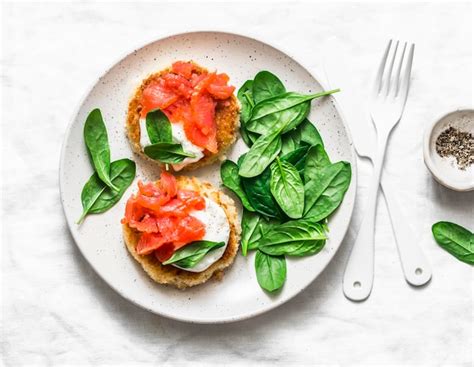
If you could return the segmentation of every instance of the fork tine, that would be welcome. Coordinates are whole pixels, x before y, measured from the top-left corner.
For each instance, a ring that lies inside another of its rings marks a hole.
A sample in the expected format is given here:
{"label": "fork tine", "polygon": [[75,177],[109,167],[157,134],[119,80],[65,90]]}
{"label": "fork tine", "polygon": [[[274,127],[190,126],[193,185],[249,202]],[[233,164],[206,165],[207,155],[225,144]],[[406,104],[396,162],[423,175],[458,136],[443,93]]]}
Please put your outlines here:
{"label": "fork tine", "polygon": [[385,82],[383,88],[384,89],[383,92],[384,95],[388,95],[390,90],[391,78],[391,76],[395,60],[397,54],[398,44],[399,46],[399,41],[397,41],[395,45],[388,71],[386,77]]}
{"label": "fork tine", "polygon": [[398,66],[394,81],[395,80],[396,83],[394,92],[394,96],[397,96],[399,91],[400,85],[400,75],[403,63],[405,53],[407,45],[407,41],[406,43],[405,41],[402,53]]}
{"label": "fork tine", "polygon": [[407,62],[404,72],[402,83],[400,89],[400,98],[402,98],[402,105],[404,106],[405,103],[407,98],[409,88],[411,72],[414,54],[414,49],[415,45],[413,44],[412,44],[409,51]]}
{"label": "fork tine", "polygon": [[376,95],[380,92],[383,73],[385,68],[385,65],[391,45],[392,41],[393,40],[390,40],[386,48],[380,64],[378,70],[376,78],[374,85],[373,94]]}

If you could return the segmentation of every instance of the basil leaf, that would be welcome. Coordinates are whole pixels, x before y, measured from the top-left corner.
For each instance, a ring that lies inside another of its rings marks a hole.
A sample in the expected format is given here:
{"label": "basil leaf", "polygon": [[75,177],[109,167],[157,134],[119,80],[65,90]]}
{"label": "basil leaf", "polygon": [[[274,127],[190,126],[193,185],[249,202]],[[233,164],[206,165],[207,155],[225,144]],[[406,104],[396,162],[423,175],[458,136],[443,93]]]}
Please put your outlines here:
{"label": "basil leaf", "polygon": [[239,175],[245,177],[255,177],[265,170],[280,152],[282,143],[279,130],[269,135],[259,137],[254,144],[246,154],[239,168]]}
{"label": "basil leaf", "polygon": [[134,162],[128,159],[121,159],[111,163],[110,176],[113,183],[117,188],[117,190],[113,190],[102,182],[97,173],[93,174],[84,186],[81,195],[81,200],[83,208],[83,212],[77,223],[81,223],[87,214],[95,214],[104,212],[109,209],[118,202],[126,190],[134,180],[136,171],[136,166]]}
{"label": "basil leaf", "polygon": [[265,216],[270,217],[280,217],[280,210],[276,202],[271,193],[270,184],[271,173],[268,167],[262,174],[252,178],[242,178],[243,187],[246,194],[254,209]]}
{"label": "basil leaf", "polygon": [[146,129],[151,143],[153,144],[162,142],[163,143],[172,143],[172,129],[170,121],[167,117],[161,110],[158,109],[148,112],[146,116]]}
{"label": "basil leaf", "polygon": [[163,163],[174,164],[182,162],[185,158],[190,157],[194,159],[195,155],[184,151],[181,144],[173,143],[157,143],[144,147],[144,153],[151,158],[155,160],[159,161]]}
{"label": "basil leaf", "polygon": [[252,205],[249,201],[246,195],[241,182],[241,178],[238,173],[239,168],[237,164],[229,160],[227,160],[222,163],[220,171],[221,179],[224,185],[238,196],[241,201],[242,205],[248,210],[253,212],[255,210]]}
{"label": "basil leaf", "polygon": [[469,264],[474,265],[474,233],[461,226],[454,223],[442,221],[434,224],[432,227],[432,233],[437,243],[444,249],[461,261]]}
{"label": "basil leaf", "polygon": [[255,76],[252,88],[252,93],[255,104],[275,96],[282,94],[286,92],[286,90],[283,84],[277,76],[268,71],[261,71]]}
{"label": "basil leaf", "polygon": [[251,115],[251,111],[254,105],[252,94],[253,80],[247,80],[241,87],[238,91],[237,97],[241,105],[240,116],[240,120],[242,124],[249,120]]}
{"label": "basil leaf", "polygon": [[319,144],[323,146],[324,148],[324,144],[319,132],[315,126],[306,118],[303,121],[298,127],[299,132],[300,130],[301,141],[306,143],[310,145],[315,145]]}
{"label": "basil leaf", "polygon": [[349,162],[338,162],[324,167],[315,175],[314,179],[311,178],[305,185],[305,203],[304,218],[310,218],[314,221],[319,221],[327,217],[340,205],[349,186],[351,179],[351,167]]}
{"label": "basil leaf", "polygon": [[282,155],[280,159],[289,163],[293,165],[298,171],[301,177],[303,176],[306,163],[306,158],[307,160],[308,153],[311,147],[308,145],[304,145],[284,155]]}
{"label": "basil leaf", "polygon": [[289,163],[276,158],[276,161],[270,166],[271,172],[270,188],[273,196],[281,208],[287,216],[294,219],[301,218],[304,208],[304,188],[303,183],[297,170],[294,166]]}
{"label": "basil leaf", "polygon": [[263,252],[269,255],[307,256],[312,255],[320,251],[324,246],[326,238],[323,228],[320,224],[311,220],[299,219],[301,220],[293,220],[272,228],[259,242],[258,249]]}
{"label": "basil leaf", "polygon": [[255,268],[256,272],[257,280],[261,288],[269,292],[273,292],[281,288],[285,282],[286,278],[286,262],[284,256],[271,256],[264,253],[258,250],[255,257]]}
{"label": "basil leaf", "polygon": [[271,98],[263,101],[255,105],[252,111],[251,121],[260,119],[264,117],[290,108],[308,101],[335,93],[341,91],[338,89],[335,90],[325,91],[313,94],[307,95],[300,94],[295,92],[288,92]]}
{"label": "basil leaf", "polygon": [[97,173],[99,178],[109,187],[117,191],[118,189],[112,182],[110,176],[110,151],[107,132],[100,109],[93,109],[87,117],[84,127],[84,139],[92,160],[94,168]]}
{"label": "basil leaf", "polygon": [[225,246],[225,242],[218,242],[208,241],[202,240],[204,241],[196,241],[181,248],[174,252],[171,258],[161,264],[166,265],[173,264],[182,268],[191,268],[198,264],[204,257],[207,254],[211,251]]}
{"label": "basil leaf", "polygon": [[[297,127],[304,119],[308,114],[310,110],[310,102],[307,101],[283,110],[275,112],[258,119],[252,119],[246,123],[246,129],[255,133],[266,135],[270,134],[275,131],[280,130],[285,133]],[[265,101],[261,103],[267,102]]]}
{"label": "basil leaf", "polygon": [[313,179],[319,179],[317,176],[319,171],[321,171],[323,167],[330,165],[331,163],[327,154],[322,145],[318,144],[318,145],[311,147],[308,152],[304,166],[304,182],[307,183]]}

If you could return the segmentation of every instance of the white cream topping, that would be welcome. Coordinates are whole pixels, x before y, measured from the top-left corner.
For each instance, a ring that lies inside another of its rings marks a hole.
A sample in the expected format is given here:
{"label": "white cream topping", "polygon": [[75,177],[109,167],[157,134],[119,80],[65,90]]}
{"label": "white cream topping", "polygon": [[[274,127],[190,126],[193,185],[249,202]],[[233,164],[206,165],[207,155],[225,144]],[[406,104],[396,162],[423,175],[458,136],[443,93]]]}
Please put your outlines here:
{"label": "white cream topping", "polygon": [[[173,122],[171,124],[173,141],[182,145],[184,151],[195,155],[194,159],[189,157],[184,159],[181,163],[177,164],[173,164],[172,166],[175,171],[179,171],[187,165],[191,163],[199,161],[204,155],[202,148],[192,143],[186,136],[184,129],[183,123],[179,122]],[[142,118],[140,121],[140,143],[142,147],[144,147],[151,144],[146,128],[146,120]]]}
{"label": "white cream topping", "polygon": [[[202,210],[197,210],[190,213],[193,216],[201,221],[205,226],[206,233],[203,239],[204,240],[216,242],[224,242],[225,246],[211,251],[204,256],[204,258],[193,267],[184,269],[184,270],[192,272],[202,272],[222,257],[226,249],[230,235],[230,226],[224,211],[219,205],[212,200],[205,198],[206,204],[206,208]],[[173,266],[180,267],[173,264]]]}

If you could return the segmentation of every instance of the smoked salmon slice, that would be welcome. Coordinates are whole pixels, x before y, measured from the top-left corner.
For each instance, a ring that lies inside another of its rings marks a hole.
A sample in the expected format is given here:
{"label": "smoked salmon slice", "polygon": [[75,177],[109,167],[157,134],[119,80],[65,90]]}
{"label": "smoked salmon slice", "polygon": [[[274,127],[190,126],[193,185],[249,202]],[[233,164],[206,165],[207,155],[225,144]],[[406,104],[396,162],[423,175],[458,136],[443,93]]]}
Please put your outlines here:
{"label": "smoked salmon slice", "polygon": [[229,79],[228,75],[224,73],[217,74],[199,70],[193,62],[177,61],[172,66],[170,71],[162,74],[143,90],[141,101],[142,108],[140,116],[145,117],[148,112],[159,107],[173,123],[183,122],[186,137],[194,144],[215,154],[218,150],[217,135],[217,127],[215,119],[215,112],[218,100],[225,100],[231,97],[236,87],[228,85]]}
{"label": "smoked salmon slice", "polygon": [[137,245],[136,250],[139,255],[148,255],[154,252],[158,259],[165,261],[178,249],[192,242],[200,240],[204,237],[206,232],[204,223],[195,217],[191,215],[193,211],[205,209],[206,205],[205,199],[197,192],[190,190],[179,190],[175,177],[167,172],[163,172],[158,183],[148,183],[138,182],[138,192],[130,197],[126,204],[125,215],[121,222],[128,225],[140,233],[140,238]]}

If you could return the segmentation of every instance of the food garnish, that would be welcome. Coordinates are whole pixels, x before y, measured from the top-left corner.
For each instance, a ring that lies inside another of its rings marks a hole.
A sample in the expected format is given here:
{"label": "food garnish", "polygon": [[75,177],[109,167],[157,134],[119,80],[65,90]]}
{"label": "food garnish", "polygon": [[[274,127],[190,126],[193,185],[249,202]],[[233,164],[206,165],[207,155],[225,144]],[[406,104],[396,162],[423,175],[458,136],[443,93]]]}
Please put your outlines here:
{"label": "food garnish", "polygon": [[270,293],[282,288],[286,278],[286,256],[311,256],[322,250],[327,240],[327,219],[341,203],[351,181],[351,168],[349,162],[331,162],[325,150],[323,141],[317,129],[307,118],[311,105],[311,100],[332,94],[340,90],[335,90],[308,95],[287,91],[278,77],[266,70],[257,74],[253,80],[246,81],[239,90],[237,95],[241,105],[241,136],[250,149],[238,159],[237,163],[226,161],[221,165],[221,177],[224,185],[234,192],[243,203],[242,230],[242,253],[245,257],[249,251],[256,250],[255,268],[259,285]]}
{"label": "food garnish", "polygon": [[435,239],[438,244],[452,255],[461,261],[469,264],[474,265],[474,233],[463,227],[457,224],[449,222],[442,221],[434,224],[432,227],[432,232]]}

